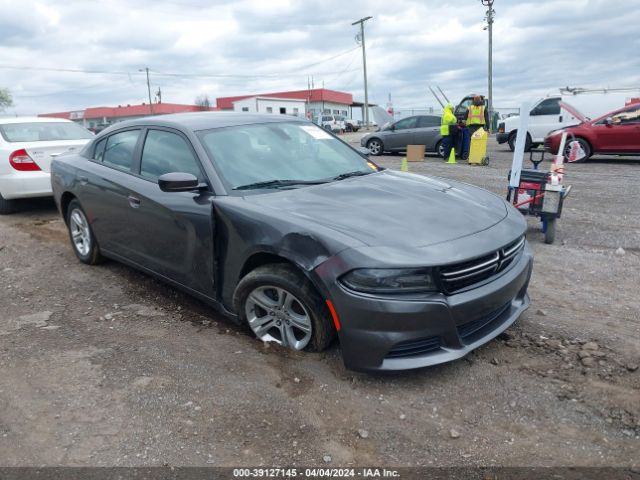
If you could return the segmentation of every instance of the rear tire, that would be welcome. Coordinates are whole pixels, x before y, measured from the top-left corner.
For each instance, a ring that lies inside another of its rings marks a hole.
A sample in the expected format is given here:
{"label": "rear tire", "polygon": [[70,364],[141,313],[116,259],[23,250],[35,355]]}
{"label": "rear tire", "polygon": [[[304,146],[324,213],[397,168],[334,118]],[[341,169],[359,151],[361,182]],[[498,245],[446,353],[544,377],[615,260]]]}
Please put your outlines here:
{"label": "rear tire", "polygon": [[435,151],[438,155],[439,157],[444,158],[444,148],[442,140],[439,140],[436,145],[435,147]]}
{"label": "rear tire", "polygon": [[[240,280],[234,294],[234,308],[243,323],[249,327],[257,337],[265,341],[275,341],[282,344],[282,334],[284,330],[295,331],[298,340],[304,341],[297,348],[291,344],[286,346],[296,350],[321,351],[327,348],[336,336],[336,330],[326,305],[309,280],[292,265],[275,263],[261,266],[252,271]],[[304,324],[311,326],[310,338],[306,339],[304,330],[296,328],[296,324]],[[289,300],[289,306],[282,305],[278,306],[282,292]],[[290,328],[284,325],[291,319]],[[287,311],[293,316],[289,318]]]}
{"label": "rear tire", "polygon": [[89,265],[95,265],[102,262],[103,260],[99,247],[85,213],[77,199],[73,199],[68,205],[66,222],[70,239],[74,252],[80,261]]}
{"label": "rear tire", "polygon": [[0,193],[0,215],[5,215],[13,213],[17,211],[17,204],[16,200],[9,200],[5,199]]}

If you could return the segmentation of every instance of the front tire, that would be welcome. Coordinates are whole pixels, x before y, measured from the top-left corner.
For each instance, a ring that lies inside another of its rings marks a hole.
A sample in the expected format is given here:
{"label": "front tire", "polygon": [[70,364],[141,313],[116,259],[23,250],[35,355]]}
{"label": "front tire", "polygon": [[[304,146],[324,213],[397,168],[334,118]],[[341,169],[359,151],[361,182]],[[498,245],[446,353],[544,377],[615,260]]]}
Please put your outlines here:
{"label": "front tire", "polygon": [[80,261],[86,264],[93,265],[100,263],[103,259],[100,253],[100,250],[87,218],[78,200],[73,199],[69,204],[67,210],[67,226],[73,250]]}
{"label": "front tire", "polygon": [[0,193],[0,215],[5,215],[13,213],[17,210],[17,202],[14,200],[9,200],[5,199]]}
{"label": "front tire", "polygon": [[378,156],[382,155],[383,151],[383,145],[382,141],[376,138],[372,139],[370,139],[367,143],[366,147],[368,148],[372,155],[377,156]]}
{"label": "front tire", "polygon": [[546,220],[545,239],[545,244],[553,244],[555,240],[556,234],[556,218],[550,218]]}
{"label": "front tire", "polygon": [[444,148],[443,141],[441,140],[437,142],[435,149],[436,153],[442,158],[444,158]]}
{"label": "front tire", "polygon": [[234,307],[240,318],[258,338],[264,341],[272,341],[293,350],[321,351],[327,348],[335,337],[336,332],[327,307],[308,279],[290,264],[270,264],[256,268],[240,280],[234,295]]}
{"label": "front tire", "polygon": [[[567,142],[566,147],[565,145],[565,150],[564,154],[565,158],[565,161],[572,163],[583,163],[587,161],[590,157],[592,153],[591,152],[591,148],[588,142],[581,138],[576,138]],[[581,159],[576,160],[572,162],[569,161],[570,151],[570,145],[573,140],[579,143],[585,154]]]}
{"label": "front tire", "polygon": [[[509,147],[512,152],[515,150],[515,144],[517,135],[516,131],[509,136],[508,141]],[[525,152],[526,152],[530,151],[532,144],[531,136],[527,132],[527,136],[525,142]]]}

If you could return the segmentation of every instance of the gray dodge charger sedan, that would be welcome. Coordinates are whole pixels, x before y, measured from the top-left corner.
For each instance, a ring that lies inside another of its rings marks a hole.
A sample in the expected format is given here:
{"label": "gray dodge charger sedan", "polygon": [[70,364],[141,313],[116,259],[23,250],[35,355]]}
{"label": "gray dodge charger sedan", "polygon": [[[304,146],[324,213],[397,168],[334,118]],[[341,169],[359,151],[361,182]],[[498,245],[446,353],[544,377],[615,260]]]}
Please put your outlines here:
{"label": "gray dodge charger sedan", "polygon": [[67,225],[73,250],[81,262],[94,265],[106,257],[137,268],[197,297],[249,329],[257,338],[298,350],[321,351],[338,336],[345,366],[360,370],[396,370],[422,367],[457,359],[490,340],[510,326],[528,306],[527,288],[532,268],[532,255],[525,239],[526,224],[521,214],[498,196],[467,184],[386,170],[372,163],[366,156],[310,122],[289,117],[238,113],[203,112],[152,117],[123,122],[104,130],[79,153],[58,156],[51,167],[54,197]]}

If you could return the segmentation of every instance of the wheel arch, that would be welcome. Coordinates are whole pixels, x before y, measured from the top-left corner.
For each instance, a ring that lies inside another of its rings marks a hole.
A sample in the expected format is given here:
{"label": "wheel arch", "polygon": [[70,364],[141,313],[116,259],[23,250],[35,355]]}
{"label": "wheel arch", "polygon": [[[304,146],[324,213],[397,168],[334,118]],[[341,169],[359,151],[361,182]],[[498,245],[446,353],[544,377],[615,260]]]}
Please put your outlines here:
{"label": "wheel arch", "polygon": [[77,199],[77,197],[70,192],[66,191],[61,195],[60,202],[60,211],[65,223],[67,222],[67,215],[68,207],[72,200]]}

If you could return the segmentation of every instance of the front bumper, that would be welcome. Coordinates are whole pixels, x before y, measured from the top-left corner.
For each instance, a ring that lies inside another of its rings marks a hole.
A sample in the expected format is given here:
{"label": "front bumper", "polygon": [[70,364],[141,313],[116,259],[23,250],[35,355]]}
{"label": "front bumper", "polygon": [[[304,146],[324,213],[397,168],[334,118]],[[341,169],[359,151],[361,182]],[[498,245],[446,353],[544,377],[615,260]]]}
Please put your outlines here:
{"label": "front bumper", "polygon": [[476,288],[452,295],[434,294],[427,300],[404,300],[369,296],[350,291],[337,282],[331,289],[331,297],[341,322],[339,336],[344,363],[348,369],[367,371],[400,370],[419,368],[442,363],[460,358],[494,338],[514,323],[529,305],[527,289],[532,269],[533,260],[530,248],[526,246],[515,263],[492,281]]}
{"label": "front bumper", "polygon": [[0,175],[0,193],[6,200],[13,199],[52,196],[52,191],[50,175],[48,172],[40,171],[16,171],[5,175]]}
{"label": "front bumper", "polygon": [[508,142],[508,134],[506,133],[497,133],[496,135],[496,139],[499,144],[503,144],[507,142]]}

